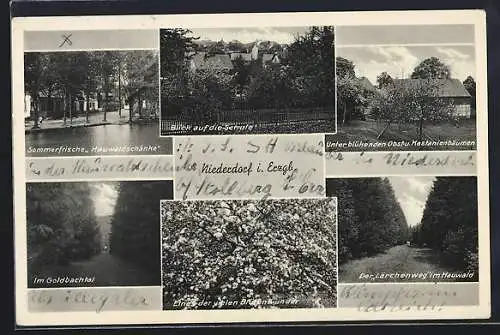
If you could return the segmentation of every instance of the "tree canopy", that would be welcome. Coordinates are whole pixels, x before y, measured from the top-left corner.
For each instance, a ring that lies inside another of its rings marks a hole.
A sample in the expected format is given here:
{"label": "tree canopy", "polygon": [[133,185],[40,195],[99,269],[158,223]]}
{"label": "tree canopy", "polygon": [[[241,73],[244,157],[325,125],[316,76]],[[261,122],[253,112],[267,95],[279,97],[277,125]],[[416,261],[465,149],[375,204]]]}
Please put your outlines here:
{"label": "tree canopy", "polygon": [[377,84],[379,89],[381,89],[393,84],[393,79],[388,73],[384,71],[384,72],[377,76]]}
{"label": "tree canopy", "polygon": [[[161,204],[164,305],[169,309],[204,309],[208,307],[197,305],[201,300],[215,303],[225,300],[242,302],[244,298],[251,303],[237,305],[230,308],[311,307],[334,307],[336,303],[336,203],[333,198],[320,199],[293,199],[257,201],[242,200],[228,201],[205,201],[175,202],[165,201]],[[279,303],[285,298],[296,298],[297,304]],[[222,305],[214,308],[228,308]],[[272,304],[267,304],[268,299],[272,300]]]}
{"label": "tree canopy", "polygon": [[53,182],[49,183],[35,183],[27,184],[26,201],[27,223],[28,267],[32,275],[45,267],[50,267],[56,265],[64,265],[72,261],[87,259],[101,251],[100,233],[94,210],[94,206],[89,185],[85,182]]}
{"label": "tree canopy", "polygon": [[478,240],[477,177],[437,177],[426,203],[421,223],[412,230],[412,242],[421,246],[425,245],[444,254],[447,264],[457,270],[468,270],[475,271],[477,277],[478,261]]}
{"label": "tree canopy", "polygon": [[396,245],[402,244],[409,239],[409,230],[404,214],[388,178],[348,178],[346,179],[327,179],[327,196],[337,196],[339,200],[338,217],[338,240],[339,264],[349,260],[374,255]]}
{"label": "tree canopy", "polygon": [[415,68],[411,76],[412,79],[445,79],[450,78],[451,74],[449,66],[445,64],[436,57],[431,57],[424,60],[419,64]]}

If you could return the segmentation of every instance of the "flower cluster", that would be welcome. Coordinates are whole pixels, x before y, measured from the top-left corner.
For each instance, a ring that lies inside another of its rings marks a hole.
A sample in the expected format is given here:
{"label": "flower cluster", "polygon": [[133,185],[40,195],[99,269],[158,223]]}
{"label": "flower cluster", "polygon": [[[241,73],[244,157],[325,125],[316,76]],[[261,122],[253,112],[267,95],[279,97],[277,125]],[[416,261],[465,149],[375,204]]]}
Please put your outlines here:
{"label": "flower cluster", "polygon": [[[164,297],[165,308],[196,308],[196,306],[177,303],[194,298],[200,300],[216,302],[220,299],[261,301],[270,299],[278,301],[285,297],[294,297],[301,301],[296,307],[333,306],[336,300],[337,265],[336,260],[336,199],[297,199],[254,201],[245,200],[227,201],[162,201],[162,257]],[[276,305],[254,303],[254,308],[272,308]]]}

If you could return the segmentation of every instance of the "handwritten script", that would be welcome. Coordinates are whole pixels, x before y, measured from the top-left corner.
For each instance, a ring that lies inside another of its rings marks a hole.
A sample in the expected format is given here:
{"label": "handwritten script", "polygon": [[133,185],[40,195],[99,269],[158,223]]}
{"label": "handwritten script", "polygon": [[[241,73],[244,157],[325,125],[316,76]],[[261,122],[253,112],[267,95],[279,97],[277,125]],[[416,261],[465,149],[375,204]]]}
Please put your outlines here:
{"label": "handwritten script", "polygon": [[348,175],[371,175],[375,176],[384,175],[388,173],[402,173],[406,174],[419,173],[423,173],[434,174],[443,172],[460,175],[472,175],[477,173],[476,156],[476,152],[467,151],[447,152],[443,151],[409,152],[398,151],[394,152],[328,152],[325,154],[326,166],[326,175],[333,175],[337,174]]}
{"label": "handwritten script", "polygon": [[161,303],[156,296],[160,295],[159,288],[152,287],[150,288],[140,288],[135,289],[129,288],[111,288],[79,289],[35,290],[29,291],[28,302],[29,308],[34,311],[94,311],[98,313],[105,311],[120,310],[149,310],[160,309]]}
{"label": "handwritten script", "polygon": [[236,198],[265,199],[272,197],[319,197],[325,195],[324,172],[324,144],[322,136],[316,135],[308,135],[299,137],[281,136],[254,136],[250,137],[230,136],[223,138],[207,137],[189,137],[175,140],[175,198],[184,200],[191,199]]}
{"label": "handwritten script", "polygon": [[126,177],[134,177],[143,179],[152,178],[171,178],[173,170],[172,156],[164,156],[156,155],[154,156],[131,156],[121,157],[111,156],[99,157],[37,158],[28,158],[26,164],[26,176],[27,180],[80,179],[92,179]]}
{"label": "handwritten script", "polygon": [[388,312],[415,311],[439,311],[448,306],[471,305],[478,304],[478,288],[477,283],[439,283],[433,284],[429,283],[421,284],[397,284],[389,283],[387,284],[374,285],[358,284],[345,284],[339,285],[339,307],[346,308],[356,308],[360,311],[365,312],[377,312],[384,311]]}

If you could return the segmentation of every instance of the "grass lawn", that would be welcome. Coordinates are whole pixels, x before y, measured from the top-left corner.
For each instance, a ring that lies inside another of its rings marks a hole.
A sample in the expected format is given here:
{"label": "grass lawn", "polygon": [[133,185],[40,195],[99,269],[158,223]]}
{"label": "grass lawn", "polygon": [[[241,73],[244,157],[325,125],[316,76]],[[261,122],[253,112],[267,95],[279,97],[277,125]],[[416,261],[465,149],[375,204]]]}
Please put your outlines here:
{"label": "grass lawn", "polygon": [[[399,150],[408,151],[431,150],[476,150],[476,125],[475,120],[466,120],[457,125],[449,123],[433,124],[424,125],[423,133],[425,134],[424,140],[441,141],[449,140],[462,141],[474,141],[465,145],[436,145],[424,146],[412,145],[410,141],[419,139],[418,130],[417,125],[391,125],[378,140],[377,137],[385,127],[385,124],[369,120],[365,121],[355,120],[348,124],[344,125],[339,125],[337,134],[333,135],[327,135],[326,139],[328,151],[364,151],[358,147],[350,147],[338,148],[332,147],[328,148],[328,142],[335,142],[346,143],[350,141],[360,141],[372,143],[377,142],[384,142],[388,144],[386,147],[370,148],[370,151],[386,151]],[[389,143],[391,141],[407,141],[410,145],[402,146],[394,146]]]}

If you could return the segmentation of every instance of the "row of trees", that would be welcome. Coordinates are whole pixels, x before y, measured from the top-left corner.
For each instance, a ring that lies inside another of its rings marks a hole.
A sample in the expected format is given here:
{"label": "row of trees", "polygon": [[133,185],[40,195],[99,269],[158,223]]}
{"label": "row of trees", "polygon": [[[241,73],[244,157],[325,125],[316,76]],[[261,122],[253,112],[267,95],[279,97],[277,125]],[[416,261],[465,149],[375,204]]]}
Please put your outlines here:
{"label": "row of trees", "polygon": [[[32,100],[33,115],[37,126],[38,118],[40,114],[40,95],[46,96],[48,103],[48,111],[54,113],[56,117],[70,118],[75,115],[74,105],[76,101],[83,98],[89,107],[91,97],[96,97],[100,103],[104,105],[104,120],[106,120],[106,112],[118,110],[121,116],[121,110],[124,101],[130,103],[129,98],[145,85],[157,82],[157,54],[153,51],[137,50],[139,51],[106,51],[25,53],[25,92],[29,94]],[[54,98],[63,96],[64,102],[61,116],[55,109]],[[86,108],[86,115],[88,120],[89,108]]]}
{"label": "row of trees", "polygon": [[[336,253],[336,232],[335,199],[296,199],[253,201],[249,200],[217,201],[163,202],[161,206],[162,227],[163,281],[164,309],[203,309],[215,307],[195,304],[206,301],[212,304],[224,300],[241,302],[246,299],[250,304],[219,306],[221,309],[287,307],[336,307]],[[292,298],[297,299],[297,303],[288,305],[279,301]],[[269,299],[273,300],[272,304],[261,303]]]}
{"label": "row of trees", "polygon": [[444,261],[450,266],[458,270],[466,269],[478,273],[478,258],[477,181],[477,177],[437,177],[426,203],[421,223],[412,228],[412,242],[417,245],[430,247],[444,255]]}
{"label": "row of trees", "polygon": [[352,259],[361,258],[382,252],[393,246],[405,243],[409,238],[409,230],[406,219],[389,180],[385,178],[349,178],[345,179],[327,179],[327,195],[339,197],[338,216],[338,258],[340,264]]}
{"label": "row of trees", "polygon": [[[341,116],[339,124],[345,124],[354,119],[362,119],[366,114],[378,121],[385,123],[385,126],[378,136],[379,139],[391,124],[397,123],[409,124],[416,123],[420,140],[423,136],[424,123],[454,119],[453,106],[451,101],[439,97],[439,93],[442,83],[435,79],[450,79],[451,72],[448,66],[435,57],[426,59],[416,66],[411,75],[411,79],[421,79],[420,81],[411,83],[411,85],[395,85],[393,78],[386,72],[381,73],[377,78],[378,90],[366,88],[355,75],[355,66],[350,60],[340,57],[336,57],[337,71],[338,110]],[[475,81],[470,75],[463,83],[469,93],[473,96],[472,107],[475,108]]]}
{"label": "row of trees", "polygon": [[309,31],[301,36],[297,36],[294,42],[289,45],[287,57],[280,60],[280,64],[270,64],[264,69],[261,58],[247,63],[240,57],[235,60],[231,71],[216,69],[206,69],[192,73],[187,66],[193,54],[198,48],[195,42],[196,38],[190,37],[190,31],[183,29],[162,29],[160,51],[161,59],[162,93],[164,110],[168,113],[167,118],[182,112],[184,106],[189,106],[190,113],[206,120],[212,120],[221,109],[257,109],[266,108],[278,110],[287,110],[291,108],[312,107],[330,107],[334,105],[335,97],[334,52],[334,27],[326,26],[324,27],[311,27]]}
{"label": "row of trees", "polygon": [[[244,43],[237,40],[232,40],[228,42],[223,40],[217,41],[200,41],[196,42],[196,50],[206,52],[210,54],[224,54],[234,52],[249,53],[255,44],[257,42]],[[273,41],[259,41],[258,44],[259,51],[273,54],[275,53],[280,54],[286,50],[286,46]]]}
{"label": "row of trees", "polygon": [[55,266],[64,266],[73,261],[87,259],[100,252],[101,244],[101,237],[98,223],[94,211],[94,206],[91,197],[91,191],[88,183],[81,182],[73,183],[35,183],[27,184],[26,197],[28,270],[31,275]]}
{"label": "row of trees", "polygon": [[160,199],[168,199],[172,198],[172,187],[171,182],[161,181],[127,181],[119,184],[118,189],[118,196],[114,215],[111,222],[112,226],[110,240],[110,253],[131,262],[153,273],[160,273],[160,216],[159,211]]}

